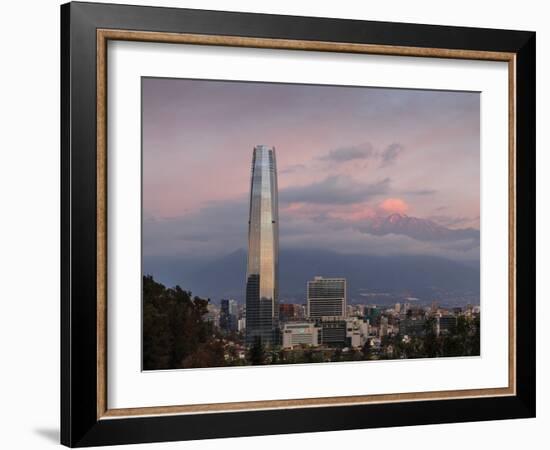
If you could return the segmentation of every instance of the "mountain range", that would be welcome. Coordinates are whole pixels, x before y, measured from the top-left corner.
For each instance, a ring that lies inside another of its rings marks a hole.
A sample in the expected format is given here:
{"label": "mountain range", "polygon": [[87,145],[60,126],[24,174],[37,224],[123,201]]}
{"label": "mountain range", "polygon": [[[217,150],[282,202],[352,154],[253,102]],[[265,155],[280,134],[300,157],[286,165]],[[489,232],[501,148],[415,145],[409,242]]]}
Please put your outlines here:
{"label": "mountain range", "polygon": [[[318,275],[328,277],[334,276],[345,277],[348,282],[348,296],[351,301],[363,298],[366,292],[400,293],[405,292],[415,296],[430,296],[443,292],[467,292],[479,295],[479,261],[470,261],[462,263],[440,257],[421,255],[373,255],[345,254],[319,249],[295,249],[281,248],[279,259],[279,284],[280,298],[295,301],[304,301],[307,281]],[[159,259],[144,258],[144,273],[151,274],[159,281],[169,286],[178,285],[196,295],[209,298],[216,302],[222,298],[231,297],[244,302],[247,253],[243,248],[219,258],[206,261],[185,258]],[[431,220],[396,213],[388,216],[374,218],[364,221],[357,227],[361,232],[381,236],[391,234],[405,235],[418,241],[449,242],[463,241],[460,245],[479,246],[480,231],[472,228],[450,229]]]}
{"label": "mountain range", "polygon": [[400,234],[405,235],[420,241],[454,241],[470,239],[478,243],[480,234],[479,230],[472,228],[454,229],[448,228],[428,219],[424,219],[410,216],[403,214],[395,213],[388,216],[375,217],[363,223],[358,229],[363,232],[375,235]]}
{"label": "mountain range", "polygon": [[[306,282],[316,276],[338,276],[347,278],[349,302],[358,301],[365,292],[398,293],[420,297],[433,295],[437,292],[449,292],[453,291],[479,293],[479,265],[474,263],[464,264],[438,257],[419,255],[399,255],[389,256],[344,254],[323,250],[297,249],[287,249],[281,248],[279,260],[279,275],[280,299],[299,302],[305,301]],[[194,295],[211,298],[216,303],[222,298],[234,298],[241,302],[244,301],[247,253],[243,248],[218,259],[197,264],[185,260],[168,262],[164,269],[151,264],[145,264],[144,273],[151,274],[160,281],[169,285],[179,284],[182,288],[192,291]],[[157,278],[156,269],[164,275]]]}

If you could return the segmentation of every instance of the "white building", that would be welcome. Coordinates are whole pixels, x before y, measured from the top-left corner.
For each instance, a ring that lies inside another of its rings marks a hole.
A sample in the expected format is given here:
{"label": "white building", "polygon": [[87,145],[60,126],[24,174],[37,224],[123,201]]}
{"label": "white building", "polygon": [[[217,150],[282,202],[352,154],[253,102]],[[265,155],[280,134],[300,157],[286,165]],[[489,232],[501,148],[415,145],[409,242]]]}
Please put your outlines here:
{"label": "white building", "polygon": [[246,328],[246,318],[243,317],[243,318],[238,319],[237,326],[238,333],[239,332],[243,332]]}
{"label": "white building", "polygon": [[291,349],[296,346],[302,345],[315,346],[319,346],[319,328],[314,323],[304,322],[291,322],[285,324],[282,330],[282,348]]}
{"label": "white building", "polygon": [[361,319],[357,318],[351,318],[346,320],[346,339],[349,340],[349,345],[354,348],[359,348],[363,347],[366,342],[369,335],[369,320],[365,321]]}

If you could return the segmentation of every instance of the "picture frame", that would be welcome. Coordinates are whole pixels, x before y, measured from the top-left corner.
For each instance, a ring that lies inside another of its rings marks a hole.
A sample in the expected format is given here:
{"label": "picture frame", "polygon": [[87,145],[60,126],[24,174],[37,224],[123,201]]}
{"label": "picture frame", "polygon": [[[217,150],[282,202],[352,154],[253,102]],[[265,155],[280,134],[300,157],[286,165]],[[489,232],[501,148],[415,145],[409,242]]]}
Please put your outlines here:
{"label": "picture frame", "polygon": [[[535,32],[288,16],[72,2],[61,6],[61,412],[61,444],[73,447],[323,431],[535,417],[535,121]],[[469,60],[500,61],[508,65],[508,237],[509,274],[508,295],[508,387],[502,388],[337,397],[309,398],[196,405],[149,406],[144,408],[113,409],[108,406],[107,365],[108,318],[107,297],[107,135],[107,44],[111,41],[127,41],[301,51]]]}

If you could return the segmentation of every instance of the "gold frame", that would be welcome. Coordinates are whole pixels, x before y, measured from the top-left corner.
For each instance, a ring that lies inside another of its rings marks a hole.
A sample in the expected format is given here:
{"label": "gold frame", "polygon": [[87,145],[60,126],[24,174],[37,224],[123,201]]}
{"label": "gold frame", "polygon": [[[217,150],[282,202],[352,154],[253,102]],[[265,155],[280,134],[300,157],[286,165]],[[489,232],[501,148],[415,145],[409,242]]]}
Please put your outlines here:
{"label": "gold frame", "polygon": [[[516,125],[516,53],[380,45],[240,37],[233,36],[187,34],[105,29],[97,29],[97,36],[97,337],[97,420],[134,416],[210,413],[255,410],[354,405],[358,404],[505,396],[516,395],[516,300],[515,296],[516,276],[516,237],[515,233],[516,205],[515,129]],[[107,186],[107,58],[107,44],[108,40],[114,40],[259,48],[407,56],[499,61],[508,63],[509,83],[509,228],[508,236],[509,254],[509,354],[508,387],[497,388],[406,393],[279,400],[238,402],[191,405],[157,406],[133,408],[107,409],[107,294],[106,290],[107,268]]]}

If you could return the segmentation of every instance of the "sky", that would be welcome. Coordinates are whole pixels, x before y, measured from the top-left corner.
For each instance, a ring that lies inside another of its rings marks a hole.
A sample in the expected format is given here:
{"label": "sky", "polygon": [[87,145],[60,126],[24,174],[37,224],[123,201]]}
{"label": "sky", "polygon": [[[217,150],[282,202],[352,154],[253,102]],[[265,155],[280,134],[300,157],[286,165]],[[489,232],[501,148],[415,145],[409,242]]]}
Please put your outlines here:
{"label": "sky", "polygon": [[[276,148],[278,170],[280,233],[280,248],[309,248],[359,254],[429,254],[456,260],[479,260],[480,126],[480,93],[400,89],[153,78],[142,78],[143,171],[143,254],[145,259],[184,258],[201,260],[216,259],[247,246],[248,204],[252,152],[255,145],[265,144]],[[444,239],[428,227],[423,234],[373,232],[372,224],[395,213],[404,214],[450,230]]]}

